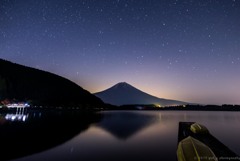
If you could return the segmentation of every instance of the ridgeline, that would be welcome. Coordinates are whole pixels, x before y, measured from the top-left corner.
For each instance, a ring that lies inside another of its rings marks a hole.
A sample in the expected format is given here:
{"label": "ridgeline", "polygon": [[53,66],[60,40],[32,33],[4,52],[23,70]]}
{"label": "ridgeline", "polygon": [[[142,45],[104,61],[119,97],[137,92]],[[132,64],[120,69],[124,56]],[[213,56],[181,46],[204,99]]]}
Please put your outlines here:
{"label": "ridgeline", "polygon": [[80,107],[85,108],[104,105],[104,103],[98,98],[82,88],[76,84],[60,76],[44,71],[28,67],[22,65],[16,64],[0,59],[0,102],[4,100],[8,100],[25,101],[33,105],[53,106],[70,107]]}

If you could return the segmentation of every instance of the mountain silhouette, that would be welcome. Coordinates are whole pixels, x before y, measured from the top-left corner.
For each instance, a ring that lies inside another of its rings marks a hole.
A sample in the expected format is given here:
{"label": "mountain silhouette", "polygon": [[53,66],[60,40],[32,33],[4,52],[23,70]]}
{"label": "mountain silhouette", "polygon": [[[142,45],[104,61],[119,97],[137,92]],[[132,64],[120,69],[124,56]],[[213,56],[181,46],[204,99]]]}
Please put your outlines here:
{"label": "mountain silhouette", "polygon": [[125,82],[121,82],[103,91],[94,94],[101,99],[106,103],[119,106],[122,105],[141,104],[157,104],[163,106],[179,105],[183,105],[188,104],[188,103],[180,101],[167,99],[159,98],[151,95],[140,90]]}
{"label": "mountain silhouette", "polygon": [[0,138],[5,138],[1,140],[1,144],[0,148],[1,154],[1,161],[5,161],[23,157],[48,150],[62,144],[76,136],[80,133],[88,129],[91,124],[99,122],[102,119],[101,114],[93,112],[75,111],[64,110],[56,112],[50,111],[40,111],[35,110],[31,111],[28,111],[28,119],[24,122],[5,122],[0,125]]}
{"label": "mountain silhouette", "polygon": [[[111,134],[112,135],[121,140],[126,140],[132,136],[133,136],[145,128],[150,126],[152,124],[156,123],[158,120],[158,116],[154,115],[150,115],[142,113],[136,112],[131,112],[119,111],[117,112],[107,112],[103,113],[103,116],[101,121],[96,124],[96,126],[100,127]],[[122,120],[127,120],[127,124],[125,121]]]}
{"label": "mountain silhouette", "polygon": [[0,59],[0,101],[8,99],[8,100],[27,101],[34,105],[40,105],[59,106],[76,107],[76,106],[84,108],[86,107],[98,105],[103,105],[104,103],[98,98],[82,88],[76,84],[60,76],[44,71],[16,64]]}

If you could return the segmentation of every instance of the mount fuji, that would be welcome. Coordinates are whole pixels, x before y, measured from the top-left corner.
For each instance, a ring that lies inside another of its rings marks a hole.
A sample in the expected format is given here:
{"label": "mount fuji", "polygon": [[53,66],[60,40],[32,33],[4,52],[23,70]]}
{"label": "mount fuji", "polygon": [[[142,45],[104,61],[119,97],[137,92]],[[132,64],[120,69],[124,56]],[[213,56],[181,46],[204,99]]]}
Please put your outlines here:
{"label": "mount fuji", "polygon": [[128,105],[139,104],[143,105],[144,104],[157,104],[161,106],[166,106],[181,105],[185,105],[189,103],[185,102],[184,102],[176,100],[165,99],[156,97],[142,91],[125,82],[121,82],[105,90],[94,94],[96,96],[106,103],[119,106],[124,105]]}

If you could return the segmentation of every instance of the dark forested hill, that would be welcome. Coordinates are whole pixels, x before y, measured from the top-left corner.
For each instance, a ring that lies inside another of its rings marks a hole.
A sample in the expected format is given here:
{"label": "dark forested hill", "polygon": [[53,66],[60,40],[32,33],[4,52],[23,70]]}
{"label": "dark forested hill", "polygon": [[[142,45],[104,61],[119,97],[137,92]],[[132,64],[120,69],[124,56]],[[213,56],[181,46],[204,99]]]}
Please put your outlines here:
{"label": "dark forested hill", "polygon": [[27,101],[31,102],[33,104],[40,105],[63,106],[78,106],[99,105],[103,105],[103,102],[98,98],[82,88],[76,84],[64,78],[54,74],[36,69],[16,64],[0,59],[0,101],[6,99],[10,100]]}

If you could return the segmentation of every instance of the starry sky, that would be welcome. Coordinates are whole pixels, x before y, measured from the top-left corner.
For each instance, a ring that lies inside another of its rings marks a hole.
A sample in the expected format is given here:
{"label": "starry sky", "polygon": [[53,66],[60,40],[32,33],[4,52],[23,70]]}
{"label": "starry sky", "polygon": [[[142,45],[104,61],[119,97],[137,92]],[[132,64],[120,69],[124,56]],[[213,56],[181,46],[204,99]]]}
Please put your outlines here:
{"label": "starry sky", "polygon": [[97,92],[105,89],[119,82],[126,82],[146,92],[159,97],[206,104],[240,104],[240,0],[0,0],[0,58],[47,71],[63,76],[73,81],[91,92]]}

